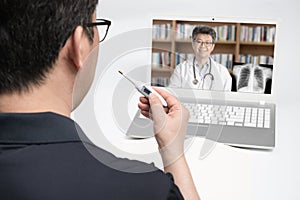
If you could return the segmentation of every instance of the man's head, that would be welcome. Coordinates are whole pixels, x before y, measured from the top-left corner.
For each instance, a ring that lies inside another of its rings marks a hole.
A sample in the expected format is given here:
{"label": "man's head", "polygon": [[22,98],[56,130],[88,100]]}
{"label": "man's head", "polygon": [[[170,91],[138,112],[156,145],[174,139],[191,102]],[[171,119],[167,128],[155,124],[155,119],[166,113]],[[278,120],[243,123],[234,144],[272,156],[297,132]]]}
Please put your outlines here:
{"label": "man's head", "polygon": [[68,39],[74,34],[75,30],[78,26],[82,26],[84,32],[92,44],[94,36],[93,27],[86,28],[85,24],[92,22],[93,16],[98,0],[7,0],[2,0],[0,4],[0,53],[1,57],[0,62],[0,94],[8,94],[17,92],[21,93],[29,90],[33,86],[41,85],[45,80],[47,73],[51,71],[59,56],[61,49],[65,46]]}
{"label": "man's head", "polygon": [[200,34],[207,35],[211,36],[211,39],[213,43],[215,42],[216,38],[216,33],[215,31],[212,27],[204,25],[199,25],[201,26],[196,26],[193,30],[192,35],[192,39],[195,41],[196,40],[198,35]]}
{"label": "man's head", "polygon": [[195,53],[196,54],[201,57],[205,57],[205,58],[209,57],[214,48],[214,46],[216,38],[216,33],[214,29],[212,27],[204,25],[199,25],[201,26],[197,26],[193,29],[192,36],[192,46]]}

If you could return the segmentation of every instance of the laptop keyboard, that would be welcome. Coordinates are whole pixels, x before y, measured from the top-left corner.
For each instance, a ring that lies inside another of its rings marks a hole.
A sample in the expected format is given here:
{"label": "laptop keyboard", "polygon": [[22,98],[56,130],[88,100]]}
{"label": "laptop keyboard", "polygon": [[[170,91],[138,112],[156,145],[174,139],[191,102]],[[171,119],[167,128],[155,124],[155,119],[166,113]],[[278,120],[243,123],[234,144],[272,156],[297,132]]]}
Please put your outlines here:
{"label": "laptop keyboard", "polygon": [[271,110],[270,108],[254,107],[242,106],[220,105],[205,104],[193,103],[182,103],[190,112],[190,117],[189,122],[191,123],[210,124],[214,124],[230,126],[247,127],[266,128],[270,128],[270,124]]}

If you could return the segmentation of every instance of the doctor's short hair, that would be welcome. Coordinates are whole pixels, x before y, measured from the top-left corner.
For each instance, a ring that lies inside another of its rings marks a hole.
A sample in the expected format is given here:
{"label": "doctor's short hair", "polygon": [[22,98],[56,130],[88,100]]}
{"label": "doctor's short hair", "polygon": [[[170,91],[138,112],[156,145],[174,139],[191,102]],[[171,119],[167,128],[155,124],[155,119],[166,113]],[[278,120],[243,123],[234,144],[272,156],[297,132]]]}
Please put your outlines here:
{"label": "doctor's short hair", "polygon": [[33,85],[41,85],[44,81],[48,72],[52,70],[54,64],[57,60],[60,51],[64,46],[69,37],[72,36],[73,32],[77,26],[83,26],[85,32],[89,38],[91,44],[94,35],[93,28],[84,26],[88,23],[92,22],[92,18],[98,2],[98,0],[1,0],[0,5],[0,53],[1,57],[0,62],[0,94],[22,93],[30,90]]}
{"label": "doctor's short hair", "polygon": [[216,32],[212,27],[205,25],[199,25],[195,27],[192,32],[192,40],[194,41],[198,34],[203,34],[210,35],[212,38],[212,42],[214,43],[216,39]]}

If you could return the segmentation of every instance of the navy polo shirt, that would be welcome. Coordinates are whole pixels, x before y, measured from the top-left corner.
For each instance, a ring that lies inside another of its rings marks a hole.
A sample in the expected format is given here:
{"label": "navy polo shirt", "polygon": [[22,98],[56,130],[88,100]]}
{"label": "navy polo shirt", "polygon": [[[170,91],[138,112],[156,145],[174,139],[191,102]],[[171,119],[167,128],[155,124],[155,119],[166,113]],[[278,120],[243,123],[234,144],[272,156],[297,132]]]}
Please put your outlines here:
{"label": "navy polo shirt", "polygon": [[[8,200],[18,199],[43,200],[53,199],[57,200],[80,199],[141,199],[145,200],[162,199],[183,199],[178,187],[175,185],[171,174],[166,174],[152,165],[137,161],[118,158],[102,149],[95,146],[86,139],[82,139],[84,135],[78,125],[72,119],[50,112],[43,113],[0,113],[0,200]],[[101,162],[88,152],[87,147],[99,156],[103,157],[112,165],[123,166],[134,171],[141,169],[145,169],[149,172],[139,173],[131,173],[117,170],[109,167]]]}

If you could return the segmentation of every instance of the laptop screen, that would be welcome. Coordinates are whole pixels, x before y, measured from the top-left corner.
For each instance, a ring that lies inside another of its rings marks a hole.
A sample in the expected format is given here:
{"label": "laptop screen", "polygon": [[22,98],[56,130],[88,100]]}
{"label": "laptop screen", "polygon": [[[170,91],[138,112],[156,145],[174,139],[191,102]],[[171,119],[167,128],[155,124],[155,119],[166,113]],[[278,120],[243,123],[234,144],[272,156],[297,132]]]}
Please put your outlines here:
{"label": "laptop screen", "polygon": [[274,56],[276,29],[276,23],[260,21],[253,22],[225,20],[218,21],[214,18],[207,20],[183,18],[153,18],[152,23],[152,55],[151,84],[154,86],[189,89],[217,91],[222,91],[234,93],[263,94],[271,94],[273,90],[272,85],[274,62]]}

